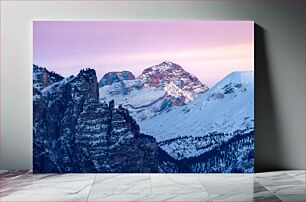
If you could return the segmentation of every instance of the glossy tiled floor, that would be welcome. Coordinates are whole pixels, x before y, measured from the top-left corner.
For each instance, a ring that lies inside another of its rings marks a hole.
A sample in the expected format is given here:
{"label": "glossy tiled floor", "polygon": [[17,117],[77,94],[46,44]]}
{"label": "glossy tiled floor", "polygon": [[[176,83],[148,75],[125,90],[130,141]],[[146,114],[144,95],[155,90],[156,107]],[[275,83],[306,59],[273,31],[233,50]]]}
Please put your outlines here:
{"label": "glossy tiled floor", "polygon": [[29,171],[1,171],[0,196],[0,201],[68,201],[94,201],[98,202],[109,201],[150,201],[154,202],[163,201],[190,201],[194,202],[199,201],[293,201],[291,202],[305,201],[305,171],[283,171],[252,174],[66,174],[62,175],[52,174],[44,174],[34,175]]}

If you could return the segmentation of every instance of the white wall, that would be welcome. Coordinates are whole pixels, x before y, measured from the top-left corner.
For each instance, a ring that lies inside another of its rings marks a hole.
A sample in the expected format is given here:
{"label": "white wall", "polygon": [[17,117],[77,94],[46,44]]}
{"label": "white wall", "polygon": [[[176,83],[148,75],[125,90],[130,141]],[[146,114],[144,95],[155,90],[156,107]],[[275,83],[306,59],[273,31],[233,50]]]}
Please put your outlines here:
{"label": "white wall", "polygon": [[32,163],[32,20],[39,20],[174,20],[254,20],[258,25],[256,41],[257,51],[255,66],[256,83],[255,112],[255,162],[257,170],[280,169],[305,169],[305,49],[304,30],[305,22],[304,5],[303,1],[260,1],[212,0],[210,1],[154,1],[68,1],[64,2],[56,1],[1,1],[1,143],[0,147],[1,155],[0,169],[32,169]]}

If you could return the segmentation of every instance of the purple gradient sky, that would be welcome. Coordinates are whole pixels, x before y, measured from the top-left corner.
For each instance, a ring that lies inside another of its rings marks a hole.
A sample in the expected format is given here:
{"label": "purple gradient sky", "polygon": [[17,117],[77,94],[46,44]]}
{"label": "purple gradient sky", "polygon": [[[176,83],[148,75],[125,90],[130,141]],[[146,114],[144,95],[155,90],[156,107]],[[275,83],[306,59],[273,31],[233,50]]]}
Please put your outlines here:
{"label": "purple gradient sky", "polygon": [[33,24],[33,63],[54,71],[64,76],[75,75],[83,68],[89,67],[96,69],[98,80],[106,73],[110,71],[130,70],[136,77],[146,68],[164,61],[170,61],[181,65],[184,69],[198,77],[202,82],[211,87],[228,74],[233,71],[254,70],[254,24],[250,21],[35,21]]}

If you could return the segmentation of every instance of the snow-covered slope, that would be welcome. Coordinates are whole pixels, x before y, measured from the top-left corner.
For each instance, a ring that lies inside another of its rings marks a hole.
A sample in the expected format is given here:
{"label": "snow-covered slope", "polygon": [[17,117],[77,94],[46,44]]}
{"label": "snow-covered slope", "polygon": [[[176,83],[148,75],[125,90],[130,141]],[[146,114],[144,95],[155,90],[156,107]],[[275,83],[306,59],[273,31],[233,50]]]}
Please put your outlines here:
{"label": "snow-covered slope", "polygon": [[99,89],[100,101],[110,102],[113,99],[116,105],[120,105],[120,104],[129,110],[132,117],[138,121],[141,121],[153,117],[160,112],[162,104],[167,93],[161,88],[151,87],[143,88],[140,80],[126,80],[121,82],[120,82],[109,85],[104,86]]}
{"label": "snow-covered slope", "polygon": [[208,90],[208,87],[203,84],[194,76],[190,74],[177,64],[169,62],[164,62],[162,63],[151,67],[144,70],[138,78],[134,79],[132,75],[127,79],[122,79],[126,77],[121,76],[120,79],[114,79],[112,75],[117,75],[119,72],[110,73],[106,74],[100,82],[103,80],[104,85],[101,86],[99,90],[100,97],[100,101],[110,102],[110,100],[114,100],[116,105],[120,105],[120,104],[129,109],[132,116],[139,122],[152,118],[164,112],[166,112],[177,106],[182,106],[198,97],[202,93]]}
{"label": "snow-covered slope", "polygon": [[[211,149],[216,146],[222,141],[226,141],[230,139],[236,134],[246,133],[254,130],[254,76],[253,72],[233,72],[226,77],[207,92],[201,95],[195,100],[182,107],[176,108],[169,112],[161,114],[157,117],[140,122],[140,127],[142,132],[152,135],[159,141],[163,149],[175,158],[180,158],[198,155]],[[197,139],[194,137],[202,137]],[[210,138],[205,138],[206,135]]]}
{"label": "snow-covered slope", "polygon": [[155,118],[141,122],[141,130],[150,134],[157,138],[160,141],[165,140],[179,136],[202,136],[214,132],[223,132],[231,133],[238,129],[243,130],[241,129],[253,128],[254,102],[254,91],[253,72],[234,72],[229,75],[207,92],[198,97],[197,99],[185,106],[174,109],[170,112],[162,114]]}

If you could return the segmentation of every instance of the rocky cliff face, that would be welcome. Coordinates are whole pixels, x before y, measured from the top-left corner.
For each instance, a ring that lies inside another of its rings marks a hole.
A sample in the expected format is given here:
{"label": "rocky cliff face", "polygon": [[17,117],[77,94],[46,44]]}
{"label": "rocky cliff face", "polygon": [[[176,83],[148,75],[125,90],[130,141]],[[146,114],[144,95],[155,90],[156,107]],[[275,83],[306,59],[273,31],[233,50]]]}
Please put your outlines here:
{"label": "rocky cliff face", "polygon": [[134,80],[135,78],[135,77],[131,72],[127,71],[124,71],[120,72],[110,72],[104,75],[103,77],[99,82],[99,86],[102,87],[106,85],[112,85],[114,83],[118,82],[122,82],[124,80]]}
{"label": "rocky cliff face", "polygon": [[181,103],[177,103],[178,105],[186,103],[193,100],[197,95],[207,91],[208,87],[200,82],[198,78],[185,71],[182,67],[177,64],[170,62],[163,62],[163,63],[153,66],[149,68],[145,69],[139,77],[139,78],[144,84],[144,86],[153,87],[161,87],[165,89],[168,95],[176,98],[180,98]]}
{"label": "rocky cliff face", "polygon": [[47,68],[40,67],[36,65],[33,65],[33,94],[35,95],[44,88],[52,84],[60,81],[64,79],[61,75],[54,73],[56,72],[51,72],[46,69]]}
{"label": "rocky cliff face", "polygon": [[[140,133],[139,127],[129,114],[128,110],[120,106],[117,109],[112,101],[108,104],[99,102],[98,84],[94,69],[87,69],[81,71],[76,77],[62,78],[57,82],[52,82],[37,89],[38,94],[34,94],[33,101],[33,123],[34,173],[49,172],[153,172],[158,172],[159,168],[158,151],[158,146],[154,138]],[[41,80],[33,77],[34,86],[38,85]]]}

